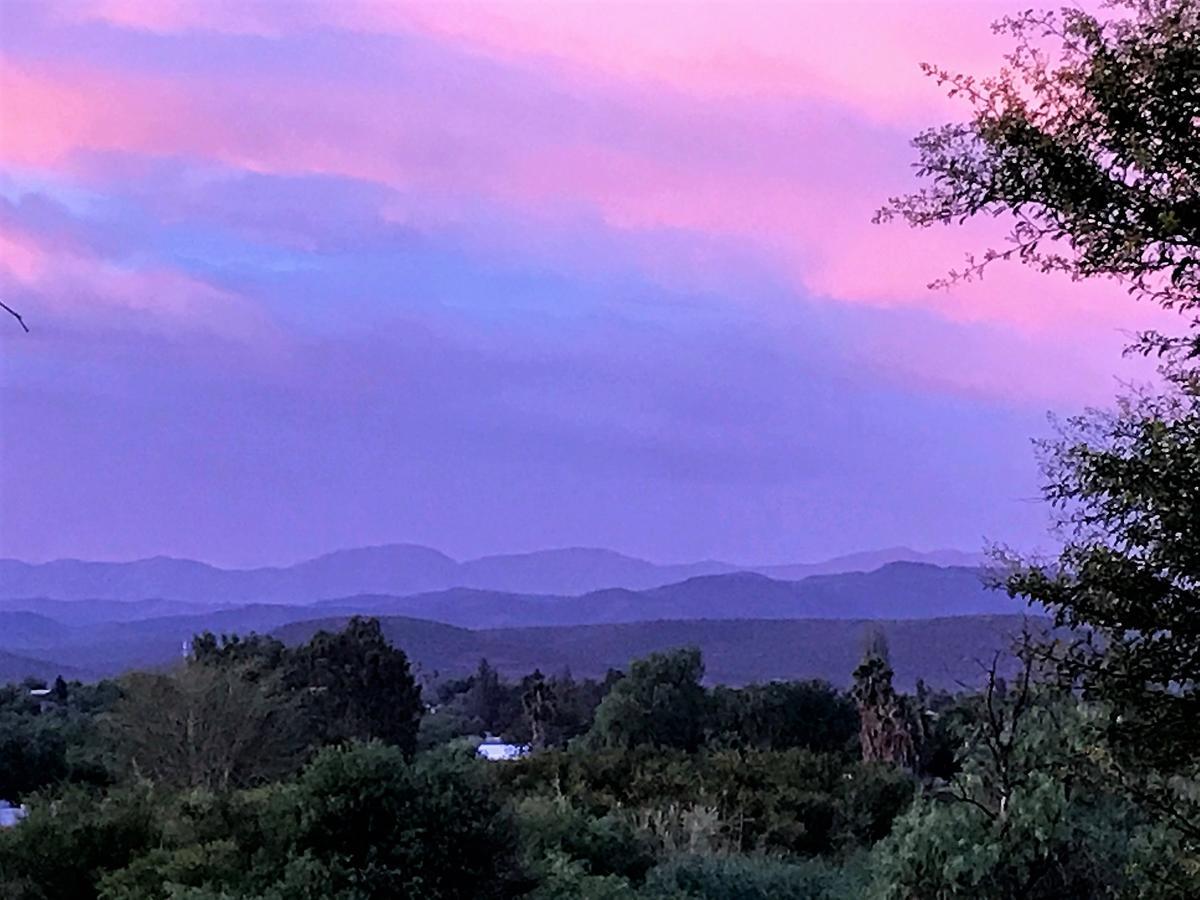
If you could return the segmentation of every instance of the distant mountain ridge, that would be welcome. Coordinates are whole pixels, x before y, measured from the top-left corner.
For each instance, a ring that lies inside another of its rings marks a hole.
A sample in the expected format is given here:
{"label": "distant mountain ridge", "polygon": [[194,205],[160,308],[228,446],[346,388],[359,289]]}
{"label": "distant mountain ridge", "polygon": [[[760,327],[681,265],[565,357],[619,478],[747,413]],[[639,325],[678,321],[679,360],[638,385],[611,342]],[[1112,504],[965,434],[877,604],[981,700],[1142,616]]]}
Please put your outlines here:
{"label": "distant mountain ridge", "polygon": [[[131,603],[116,601],[6,601],[0,604],[0,650],[24,658],[31,671],[43,671],[55,662],[96,675],[113,675],[130,668],[163,666],[179,659],[185,642],[201,631],[244,634],[305,627],[314,620],[343,620],[356,614],[424,622],[422,635],[474,632],[519,633],[621,626],[616,631],[591,633],[633,635],[658,632],[660,622],[674,622],[677,633],[692,633],[689,623],[704,622],[713,636],[744,621],[823,622],[830,634],[845,635],[846,622],[882,621],[906,623],[939,620],[1025,615],[1023,603],[986,588],[976,568],[944,568],[922,563],[892,563],[872,572],[813,576],[797,582],[785,582],[746,572],[694,577],[676,584],[636,591],[616,587],[577,596],[510,593],[463,588],[405,596],[361,595],[309,604],[245,604],[226,608],[186,606],[174,601]],[[930,659],[941,660],[956,647],[930,647]],[[504,655],[500,646],[490,644],[488,652]],[[837,651],[857,652],[857,646]]]}
{"label": "distant mountain ridge", "polygon": [[231,605],[254,603],[309,603],[330,598],[369,594],[401,596],[465,588],[520,594],[578,595],[610,588],[638,591],[665,586],[701,576],[724,575],[746,571],[790,581],[814,575],[873,570],[892,562],[923,562],[943,566],[977,566],[982,559],[977,555],[947,550],[924,553],[901,547],[850,555],[816,563],[763,566],[743,566],[716,561],[663,565],[601,549],[573,548],[489,556],[460,562],[432,548],[404,543],[337,551],[290,566],[226,569],[191,560],[159,557],[129,562],[93,562],[66,559],[37,564],[0,558],[0,602],[38,597],[53,601],[172,601],[180,604]]}
{"label": "distant mountain ridge", "polygon": [[313,609],[351,609],[377,616],[398,615],[477,629],[550,625],[557,626],[623,623],[669,619],[675,620],[752,618],[765,619],[822,618],[827,619],[915,619],[968,615],[1021,613],[1025,603],[986,587],[977,568],[942,568],[931,564],[895,562],[872,571],[810,576],[798,581],[782,581],[751,572],[697,576],[675,584],[635,591],[622,588],[609,588],[576,596],[513,593],[463,588],[405,596],[363,595],[319,601]]}

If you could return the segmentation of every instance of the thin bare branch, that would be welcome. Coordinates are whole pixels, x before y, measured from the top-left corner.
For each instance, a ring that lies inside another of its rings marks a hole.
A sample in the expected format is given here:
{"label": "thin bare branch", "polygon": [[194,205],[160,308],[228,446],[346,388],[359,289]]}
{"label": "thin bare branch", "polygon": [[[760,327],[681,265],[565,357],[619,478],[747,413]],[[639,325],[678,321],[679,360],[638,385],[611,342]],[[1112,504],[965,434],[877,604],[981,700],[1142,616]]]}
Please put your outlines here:
{"label": "thin bare branch", "polygon": [[31,331],[21,315],[15,310],[0,300],[0,308],[2,308],[14,317],[18,322],[27,334]]}

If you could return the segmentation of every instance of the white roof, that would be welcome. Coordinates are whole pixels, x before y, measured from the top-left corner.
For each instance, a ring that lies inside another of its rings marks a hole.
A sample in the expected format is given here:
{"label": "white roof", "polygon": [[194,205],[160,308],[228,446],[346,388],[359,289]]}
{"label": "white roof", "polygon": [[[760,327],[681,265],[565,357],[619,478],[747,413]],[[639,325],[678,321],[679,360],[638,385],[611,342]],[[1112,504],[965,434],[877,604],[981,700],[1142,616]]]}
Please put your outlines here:
{"label": "white roof", "polygon": [[524,745],[486,741],[477,748],[477,756],[491,760],[509,760],[523,757],[528,751],[528,747]]}
{"label": "white roof", "polygon": [[24,805],[15,807],[5,802],[0,807],[0,827],[11,827],[16,825],[27,816],[27,811]]}

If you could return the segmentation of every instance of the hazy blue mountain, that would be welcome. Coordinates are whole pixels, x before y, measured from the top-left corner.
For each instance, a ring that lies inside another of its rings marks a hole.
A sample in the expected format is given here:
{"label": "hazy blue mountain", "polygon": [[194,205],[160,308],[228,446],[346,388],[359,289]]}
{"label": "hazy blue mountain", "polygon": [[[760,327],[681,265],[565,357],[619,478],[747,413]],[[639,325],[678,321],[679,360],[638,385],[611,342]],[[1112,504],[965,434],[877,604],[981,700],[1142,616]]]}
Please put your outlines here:
{"label": "hazy blue mountain", "polygon": [[523,554],[488,556],[460,564],[463,575],[461,586],[518,593],[559,594],[575,594],[606,587],[618,587],[636,590],[659,586],[699,575],[735,572],[737,567],[725,563],[710,561],[677,565],[661,565],[607,550],[568,548]]}
{"label": "hazy blue mountain", "polygon": [[790,618],[923,618],[966,615],[1021,613],[1025,607],[1002,593],[985,589],[978,570],[913,563],[892,563],[872,572],[814,576],[793,583],[746,572],[694,577],[676,584],[636,591],[616,587],[575,596],[512,593],[459,588],[404,597],[360,596],[334,599],[316,604],[318,608],[337,607],[384,615],[403,615],[471,628],[614,623],[665,619]]}
{"label": "hazy blue mountain", "polygon": [[39,613],[21,610],[0,612],[0,647],[21,647],[58,644],[72,632],[71,628],[56,620]]}
{"label": "hazy blue mountain", "polygon": [[61,623],[73,625],[89,625],[113,622],[136,621],[159,617],[205,613],[214,610],[212,605],[168,600],[56,600],[44,598],[0,599],[0,612],[35,611],[41,615]]}
{"label": "hazy blue mountain", "polygon": [[229,570],[198,562],[164,557],[117,563],[60,560],[37,565],[9,559],[0,560],[0,601],[42,597],[52,600],[166,600],[184,603],[231,606],[253,603],[301,604],[329,598],[365,594],[407,595],[463,587],[523,594],[576,595],[611,588],[642,590],[672,584],[691,578],[752,570],[779,580],[792,580],[812,574],[867,570],[895,561],[961,562],[972,557],[949,550],[927,555],[900,548],[850,556],[821,563],[786,566],[748,567],[713,561],[674,565],[661,565],[606,550],[575,548],[493,556],[460,562],[425,546],[399,544],[339,551],[289,566]]}
{"label": "hazy blue mountain", "polygon": [[917,562],[943,567],[959,567],[976,568],[987,563],[983,553],[970,553],[957,550],[939,550],[924,552],[901,546],[840,556],[820,562],[753,567],[753,571],[781,580],[797,580],[814,575],[853,572],[869,572],[894,562]]}
{"label": "hazy blue mountain", "polygon": [[[106,610],[127,613],[120,602],[63,601],[45,608],[70,613],[77,605],[93,614],[84,624],[56,619],[39,612],[0,610],[0,650],[37,659],[55,661],[99,675],[115,674],[128,668],[162,666],[180,658],[183,642],[199,632],[232,633],[267,632],[297,623],[359,613],[424,621],[426,627],[446,636],[464,629],[526,631],[542,626],[567,627],[598,624],[643,623],[651,634],[653,622],[703,620],[706,628],[719,630],[718,620],[752,619],[844,621],[922,619],[1020,613],[1023,605],[997,592],[985,590],[977,570],[895,562],[873,572],[815,576],[793,583],[744,572],[696,577],[671,585],[636,591],[614,587],[577,596],[510,593],[461,588],[403,596],[361,595],[313,604],[252,604],[136,619],[94,620]],[[128,604],[127,606],[160,611],[179,604]],[[490,645],[489,653],[507,653],[500,645]],[[459,626],[448,632],[438,630],[445,626]],[[612,634],[643,633],[636,629]],[[939,656],[953,648],[938,648]]]}
{"label": "hazy blue mountain", "polygon": [[250,603],[303,603],[330,596],[364,592],[410,593],[448,587],[456,583],[457,562],[436,551],[411,544],[340,551],[290,566],[247,569],[224,569],[198,562],[160,557],[130,562],[105,563],[61,560],[35,565],[13,560],[0,560],[0,599],[43,597],[60,600],[133,600],[162,599],[196,603],[230,605]]}
{"label": "hazy blue mountain", "polygon": [[50,683],[60,674],[67,680],[90,680],[96,677],[94,672],[76,667],[60,661],[51,661],[24,656],[0,650],[0,684],[20,682],[28,678],[34,678]]}

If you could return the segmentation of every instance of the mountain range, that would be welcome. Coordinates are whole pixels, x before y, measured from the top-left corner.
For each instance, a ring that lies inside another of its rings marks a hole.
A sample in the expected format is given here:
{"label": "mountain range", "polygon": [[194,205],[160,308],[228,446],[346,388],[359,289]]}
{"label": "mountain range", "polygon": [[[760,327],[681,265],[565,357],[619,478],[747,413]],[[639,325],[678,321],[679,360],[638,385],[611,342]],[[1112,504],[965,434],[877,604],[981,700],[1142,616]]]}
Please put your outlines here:
{"label": "mountain range", "polygon": [[[626,664],[641,648],[656,649],[697,641],[720,650],[726,635],[744,635],[716,670],[721,678],[804,671],[822,677],[858,654],[857,638],[866,620],[886,622],[900,634],[917,634],[923,621],[953,622],[962,641],[914,644],[914,669],[922,651],[929,678],[963,679],[963,660],[993,653],[999,645],[989,622],[1019,618],[1026,612],[1020,602],[985,587],[978,569],[895,561],[873,571],[811,576],[797,581],[783,581],[748,572],[697,576],[673,584],[639,590],[612,588],[577,595],[527,594],[460,588],[402,596],[363,594],[303,604],[243,604],[224,607],[173,600],[3,600],[0,610],[0,672],[42,676],[56,665],[78,677],[112,676],[128,669],[165,666],[180,658],[185,642],[199,632],[299,634],[362,613],[405,625],[400,644],[430,671],[462,673],[484,655],[515,667],[553,669],[575,658],[591,660],[594,668]],[[802,659],[773,638],[775,634],[794,633],[806,648]],[[824,647],[825,640],[849,642],[844,645]],[[747,620],[759,623],[747,632]]]}
{"label": "mountain range", "polygon": [[698,576],[673,584],[641,590],[610,588],[574,596],[513,593],[462,588],[404,596],[363,595],[319,601],[314,608],[332,611],[351,609],[376,616],[395,615],[431,620],[471,628],[486,628],[555,625],[608,624],[660,620],[755,618],[910,619],[968,615],[1021,613],[1025,605],[987,587],[977,568],[941,567],[923,563],[894,562],[873,571],[811,576],[797,581],[784,581],[749,572]]}
{"label": "mountain range", "polygon": [[777,580],[792,581],[814,575],[873,570],[894,561],[921,562],[942,566],[977,566],[980,556],[949,550],[924,553],[900,547],[849,555],[821,562],[763,566],[746,566],[716,561],[663,565],[603,549],[573,548],[483,557],[460,562],[434,549],[409,543],[338,551],[289,566],[231,570],[192,560],[159,557],[129,562],[52,561],[38,564],[0,558],[0,601],[40,598],[51,600],[157,601],[224,606],[254,603],[304,604],[326,599],[365,594],[401,596],[463,588],[522,594],[574,595],[614,588],[637,591],[678,583],[694,577],[752,572]]}

